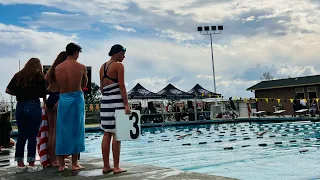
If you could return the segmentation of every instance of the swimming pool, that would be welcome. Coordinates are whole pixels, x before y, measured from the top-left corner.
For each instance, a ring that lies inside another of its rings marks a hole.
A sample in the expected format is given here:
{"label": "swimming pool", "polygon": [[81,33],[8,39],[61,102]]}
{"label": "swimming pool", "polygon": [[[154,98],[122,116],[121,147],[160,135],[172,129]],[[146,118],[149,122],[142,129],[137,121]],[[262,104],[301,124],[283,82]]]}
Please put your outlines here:
{"label": "swimming pool", "polygon": [[[140,141],[127,141],[122,143],[121,161],[125,161],[140,164],[151,164],[156,166],[179,169],[189,171],[242,179],[283,179],[316,179],[320,178],[319,168],[320,160],[320,153],[319,149],[320,145],[320,123],[303,122],[279,123],[249,123],[215,124],[188,126],[178,126],[142,129],[142,135]],[[86,151],[84,154],[97,157],[101,157],[101,146],[102,132],[96,133],[87,133],[86,142]],[[261,137],[256,134],[265,131],[269,131]],[[182,135],[188,135],[181,139]]]}

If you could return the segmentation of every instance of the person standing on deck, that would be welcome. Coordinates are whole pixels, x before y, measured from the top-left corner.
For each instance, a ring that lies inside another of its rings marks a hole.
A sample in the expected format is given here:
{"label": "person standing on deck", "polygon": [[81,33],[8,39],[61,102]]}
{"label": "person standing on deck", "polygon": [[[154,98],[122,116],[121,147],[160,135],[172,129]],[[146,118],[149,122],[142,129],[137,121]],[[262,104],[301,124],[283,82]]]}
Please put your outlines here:
{"label": "person standing on deck", "polygon": [[65,155],[72,155],[72,170],[74,171],[84,169],[78,162],[79,153],[85,151],[85,106],[84,95],[82,89],[87,86],[88,80],[86,67],[82,64],[78,63],[77,60],[81,51],[81,47],[73,43],[69,43],[66,47],[67,59],[63,62],[58,65],[55,69],[55,74],[56,82],[59,87],[60,95],[58,103],[58,107],[56,123],[56,149],[55,151],[59,161],[59,171],[63,171],[66,169],[64,159]]}
{"label": "person standing on deck", "polygon": [[[42,66],[40,60],[37,58],[31,58],[20,71],[15,74],[8,85],[5,92],[8,94],[16,96],[17,100],[16,111],[16,118],[18,130],[19,134],[18,135],[15,152],[15,159],[17,162],[18,168],[18,172],[36,172],[42,170],[42,167],[35,166],[36,154],[36,148],[37,142],[36,140],[42,118],[42,110],[40,100],[41,97],[45,106],[46,104],[46,80],[45,82]],[[27,161],[30,165],[26,167],[24,163],[25,145],[28,140],[27,151]]]}
{"label": "person standing on deck", "polygon": [[[113,172],[115,174],[126,172],[126,170],[124,170],[119,167],[121,142],[116,140],[115,129],[115,110],[120,109],[124,109],[126,114],[130,114],[130,106],[129,108],[127,93],[125,85],[124,74],[124,65],[120,62],[124,61],[126,49],[122,46],[117,44],[117,45],[112,46],[108,56],[112,56],[110,60],[102,65],[99,72],[100,78],[100,89],[102,93],[101,108],[100,112],[101,120],[101,127],[104,131],[104,135],[102,141],[102,150],[104,166],[103,169],[103,173]],[[114,164],[114,168],[111,168],[109,160],[111,137],[112,139],[112,148]]]}
{"label": "person standing on deck", "polygon": [[49,70],[48,71],[45,77],[46,82],[48,86],[47,91],[49,92],[49,96],[47,100],[46,107],[46,112],[48,120],[49,130],[48,138],[48,142],[50,161],[50,165],[53,167],[58,167],[59,165],[57,158],[55,155],[56,135],[56,128],[57,108],[60,91],[59,92],[59,87],[56,82],[55,73],[55,69],[60,63],[64,62],[67,58],[67,53],[64,51],[60,53],[59,54]]}
{"label": "person standing on deck", "polygon": [[247,100],[246,102],[248,114],[248,118],[250,119],[252,110],[251,109],[251,99]]}

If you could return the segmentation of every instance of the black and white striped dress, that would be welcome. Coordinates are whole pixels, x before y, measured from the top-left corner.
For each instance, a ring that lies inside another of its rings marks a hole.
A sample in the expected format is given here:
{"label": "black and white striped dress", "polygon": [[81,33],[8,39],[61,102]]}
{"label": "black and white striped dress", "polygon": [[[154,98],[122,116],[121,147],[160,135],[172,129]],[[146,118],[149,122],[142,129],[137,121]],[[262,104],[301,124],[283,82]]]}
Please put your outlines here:
{"label": "black and white striped dress", "polygon": [[115,84],[108,85],[103,87],[103,91],[102,95],[101,106],[100,110],[101,122],[100,124],[102,129],[106,132],[116,133],[115,132],[115,125],[116,127],[115,120],[115,110],[120,109],[125,109],[124,106],[123,100],[121,95],[118,83],[113,83]]}

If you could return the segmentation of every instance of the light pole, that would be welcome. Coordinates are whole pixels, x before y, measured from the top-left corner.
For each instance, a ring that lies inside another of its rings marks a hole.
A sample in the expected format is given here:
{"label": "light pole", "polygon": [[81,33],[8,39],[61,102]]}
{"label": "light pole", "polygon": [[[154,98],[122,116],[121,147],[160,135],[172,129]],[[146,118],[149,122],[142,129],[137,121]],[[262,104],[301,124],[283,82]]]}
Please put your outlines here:
{"label": "light pole", "polygon": [[[208,35],[210,36],[211,48],[212,67],[213,75],[214,91],[214,93],[218,93],[216,91],[216,84],[215,75],[214,60],[213,53],[212,38],[212,34],[221,34],[222,29],[223,31],[223,26],[218,26],[218,29],[217,26],[211,26],[211,31],[209,26],[200,27],[202,26],[198,27],[198,31],[199,31],[201,35]],[[217,96],[215,99],[215,103],[217,106]],[[218,32],[215,31],[219,30],[218,31]]]}

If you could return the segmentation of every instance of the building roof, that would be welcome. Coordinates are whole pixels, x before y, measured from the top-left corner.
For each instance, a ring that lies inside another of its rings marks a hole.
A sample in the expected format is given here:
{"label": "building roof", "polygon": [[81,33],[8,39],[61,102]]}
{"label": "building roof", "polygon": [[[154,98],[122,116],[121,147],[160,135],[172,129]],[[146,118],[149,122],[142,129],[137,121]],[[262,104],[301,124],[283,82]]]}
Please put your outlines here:
{"label": "building roof", "polygon": [[257,84],[252,86],[247,89],[247,91],[254,90],[273,89],[278,88],[291,87],[298,86],[302,86],[311,85],[320,84],[320,75],[315,75],[313,76],[308,76],[292,78],[283,79],[266,81],[262,81]]}

